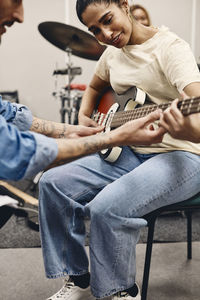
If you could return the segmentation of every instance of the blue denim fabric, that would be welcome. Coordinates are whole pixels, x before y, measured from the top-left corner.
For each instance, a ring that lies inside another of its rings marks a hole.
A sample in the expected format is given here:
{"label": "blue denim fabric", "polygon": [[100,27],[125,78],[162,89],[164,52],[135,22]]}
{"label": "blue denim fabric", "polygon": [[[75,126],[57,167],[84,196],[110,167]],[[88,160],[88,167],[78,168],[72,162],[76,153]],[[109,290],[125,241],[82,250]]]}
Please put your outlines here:
{"label": "blue denim fabric", "polygon": [[1,95],[0,96],[0,114],[8,123],[16,125],[18,129],[22,131],[29,130],[31,126],[32,122],[32,114],[30,110],[25,106],[20,104],[15,103],[11,103],[7,101],[3,101]]}
{"label": "blue denim fabric", "polygon": [[47,277],[52,278],[68,275],[84,274],[88,272],[88,259],[84,248],[85,234],[84,217],[89,215],[91,220],[90,233],[90,254],[91,288],[93,295],[97,298],[102,298],[128,288],[134,284],[136,272],[135,250],[141,227],[146,225],[146,221],[140,217],[162,206],[185,200],[200,191],[200,156],[186,152],[178,151],[153,155],[146,155],[134,154],[128,147],[124,147],[122,154],[116,162],[111,164],[102,160],[98,154],[89,156],[63,166],[52,169],[43,174],[40,183],[40,228],[45,268]]}
{"label": "blue denim fabric", "polygon": [[58,149],[55,141],[42,135],[25,131],[29,129],[32,122],[32,113],[23,105],[15,104],[2,100],[0,95],[0,179],[11,180],[17,180],[35,175],[46,167],[56,158]]}
{"label": "blue denim fabric", "polygon": [[58,146],[56,142],[55,143],[55,139],[44,136],[44,135],[31,132],[31,136],[34,138],[35,142],[36,145],[34,154],[29,161],[24,175],[23,178],[28,178],[32,177],[41,171],[42,171],[48,166],[56,159],[58,152]]}

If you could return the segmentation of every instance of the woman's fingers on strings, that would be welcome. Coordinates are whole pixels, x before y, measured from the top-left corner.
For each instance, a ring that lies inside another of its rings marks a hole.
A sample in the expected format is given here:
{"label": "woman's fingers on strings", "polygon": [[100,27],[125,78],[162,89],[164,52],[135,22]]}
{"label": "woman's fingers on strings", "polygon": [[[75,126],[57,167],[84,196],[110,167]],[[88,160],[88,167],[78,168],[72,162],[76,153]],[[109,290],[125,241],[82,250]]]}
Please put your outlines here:
{"label": "woman's fingers on strings", "polygon": [[167,131],[169,131],[170,128],[167,122],[165,121],[164,116],[165,115],[161,115],[160,122],[159,120],[158,126],[161,128],[163,128]]}
{"label": "woman's fingers on strings", "polygon": [[165,110],[163,114],[164,114],[164,118],[168,119],[172,121],[173,118],[177,119],[176,118],[181,116],[181,113],[177,106],[179,101],[178,99],[177,99],[173,101],[170,107],[169,107]]}
{"label": "woman's fingers on strings", "polygon": [[163,136],[166,132],[166,129],[163,127],[154,126],[152,123],[161,119],[162,115],[162,111],[161,109],[157,109],[157,110],[151,113],[145,117],[143,118],[147,119],[145,121],[145,127],[149,126],[148,127],[149,133],[151,137],[151,138],[155,138],[155,143],[163,141],[162,140]]}
{"label": "woman's fingers on strings", "polygon": [[178,107],[179,99],[177,99],[173,101],[171,105],[170,112],[177,121],[179,120],[181,121],[183,117],[183,116],[179,108]]}
{"label": "woman's fingers on strings", "polygon": [[145,126],[147,126],[154,122],[155,121],[159,120],[161,116],[162,112],[162,110],[158,109],[157,110],[151,113],[142,119],[145,120]]}

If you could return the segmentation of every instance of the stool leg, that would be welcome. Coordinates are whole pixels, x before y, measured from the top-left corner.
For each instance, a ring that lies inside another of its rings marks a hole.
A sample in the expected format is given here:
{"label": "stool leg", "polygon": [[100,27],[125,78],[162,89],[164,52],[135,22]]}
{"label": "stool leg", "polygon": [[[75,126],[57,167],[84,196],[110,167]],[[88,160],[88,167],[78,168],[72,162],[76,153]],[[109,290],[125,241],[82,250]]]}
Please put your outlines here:
{"label": "stool leg", "polygon": [[151,261],[152,247],[153,243],[154,229],[155,225],[156,217],[153,217],[148,223],[148,233],[146,250],[145,261],[143,276],[142,289],[141,296],[141,300],[146,300],[147,298],[147,294],[149,278],[150,268]]}
{"label": "stool leg", "polygon": [[187,257],[188,259],[192,259],[192,212],[193,211],[189,210],[185,212],[187,217]]}

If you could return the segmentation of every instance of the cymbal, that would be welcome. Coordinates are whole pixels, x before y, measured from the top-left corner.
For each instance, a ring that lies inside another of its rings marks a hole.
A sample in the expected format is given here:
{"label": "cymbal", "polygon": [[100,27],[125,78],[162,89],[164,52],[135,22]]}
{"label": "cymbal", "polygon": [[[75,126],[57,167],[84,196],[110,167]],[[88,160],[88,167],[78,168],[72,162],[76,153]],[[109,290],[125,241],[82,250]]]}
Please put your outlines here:
{"label": "cymbal", "polygon": [[67,49],[70,48],[73,54],[80,57],[93,60],[98,60],[106,48],[105,46],[100,45],[92,35],[75,27],[65,24],[57,22],[44,22],[39,24],[38,28],[40,33],[46,39],[52,44],[64,51],[67,52]]}

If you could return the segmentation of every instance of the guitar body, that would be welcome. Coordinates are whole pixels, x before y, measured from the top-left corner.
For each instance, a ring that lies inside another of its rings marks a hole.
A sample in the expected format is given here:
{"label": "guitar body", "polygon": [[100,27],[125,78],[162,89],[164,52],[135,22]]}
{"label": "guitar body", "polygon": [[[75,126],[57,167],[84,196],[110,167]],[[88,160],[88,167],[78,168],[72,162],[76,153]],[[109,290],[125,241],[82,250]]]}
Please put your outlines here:
{"label": "guitar body", "polygon": [[[114,92],[111,88],[104,93],[99,101],[97,117],[99,119],[93,119],[100,125],[105,125],[105,133],[113,129],[110,125],[113,116],[116,112],[132,110],[139,106],[144,104],[146,98],[146,94],[142,91],[138,89],[134,86],[123,94],[119,95],[114,93]],[[119,157],[122,151],[122,147],[113,147],[115,148],[104,149],[99,153],[103,159],[109,162],[115,162]]]}
{"label": "guitar body", "polygon": [[[95,114],[93,119],[100,125],[105,126],[105,131],[107,132],[122,125],[131,120],[134,120],[145,116],[154,111],[158,109],[164,110],[171,106],[171,102],[159,104],[160,105],[153,104],[146,94],[142,91],[134,86],[127,91],[123,94],[119,95],[115,94],[111,89],[104,94],[100,102],[99,108],[103,110]],[[195,97],[179,101],[177,106],[178,108],[184,116],[200,112],[200,97]],[[119,157],[121,153],[122,149],[119,147],[113,147],[115,148],[106,149],[101,151],[100,155],[106,160],[110,162],[115,162]],[[110,104],[111,106],[107,112],[105,108],[103,103]],[[142,108],[137,106],[142,105]]]}

